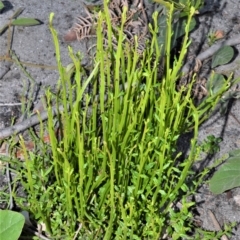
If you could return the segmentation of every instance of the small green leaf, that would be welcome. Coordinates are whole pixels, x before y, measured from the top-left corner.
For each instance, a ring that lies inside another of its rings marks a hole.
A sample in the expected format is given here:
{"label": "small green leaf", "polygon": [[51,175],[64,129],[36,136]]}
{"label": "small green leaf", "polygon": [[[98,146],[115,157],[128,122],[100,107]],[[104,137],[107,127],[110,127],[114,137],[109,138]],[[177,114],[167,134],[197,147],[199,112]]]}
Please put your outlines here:
{"label": "small green leaf", "polygon": [[31,18],[20,18],[13,20],[11,24],[11,25],[18,26],[32,26],[41,24],[42,23],[38,20]]}
{"label": "small green leaf", "polygon": [[230,62],[234,55],[234,51],[232,47],[229,46],[225,46],[223,47],[214,54],[212,59],[212,63],[211,67],[213,68],[217,66],[226,64]]}
{"label": "small green leaf", "polygon": [[239,156],[237,157],[232,157],[228,159],[226,163],[224,163],[214,175],[210,181],[210,185],[209,186],[211,191],[215,194],[220,194],[227,190],[240,186],[240,158]]}
{"label": "small green leaf", "polygon": [[0,1],[0,9],[1,11],[4,7],[4,5],[2,1]]}
{"label": "small green leaf", "polygon": [[19,238],[22,231],[22,229],[24,225],[25,219],[23,215],[19,213],[8,210],[0,210],[0,239],[9,240],[16,240]]}

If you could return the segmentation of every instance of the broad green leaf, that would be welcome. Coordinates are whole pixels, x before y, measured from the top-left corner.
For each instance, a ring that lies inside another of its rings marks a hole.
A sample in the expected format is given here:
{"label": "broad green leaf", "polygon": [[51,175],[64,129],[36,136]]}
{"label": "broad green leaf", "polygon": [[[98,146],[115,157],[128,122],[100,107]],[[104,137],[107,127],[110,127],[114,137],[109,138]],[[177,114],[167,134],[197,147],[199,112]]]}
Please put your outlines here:
{"label": "broad green leaf", "polygon": [[230,62],[234,55],[234,51],[232,47],[229,46],[225,46],[223,47],[214,54],[212,59],[212,63],[211,67],[213,68],[217,66],[226,64]]}
{"label": "broad green leaf", "polygon": [[220,194],[227,190],[240,186],[240,158],[239,156],[237,157],[232,157],[227,160],[217,171],[212,178],[209,183],[210,190],[215,194]]}
{"label": "broad green leaf", "polygon": [[240,149],[236,149],[238,150],[233,150],[229,152],[229,156],[232,157],[239,157],[240,159]]}
{"label": "broad green leaf", "polygon": [[[175,18],[179,20],[178,21],[174,23],[172,23],[172,29],[173,33],[171,43],[171,49],[173,49],[177,44],[177,39],[185,34],[185,27],[187,22],[187,18],[186,17],[182,17],[180,18],[176,13]],[[158,19],[158,29],[159,33],[158,34],[158,42],[159,46],[164,45],[166,41],[167,22],[167,15],[165,14],[161,14]],[[193,18],[190,23],[190,31],[192,31],[196,25],[196,20]]]}
{"label": "broad green leaf", "polygon": [[0,10],[4,8],[4,3],[3,5],[2,1],[0,1]]}
{"label": "broad green leaf", "polygon": [[[187,18],[185,17],[181,17],[183,18],[179,18],[177,22],[173,24],[173,33],[174,33],[173,35],[171,45],[172,43],[172,48],[174,48],[175,47],[177,43],[177,39],[180,37],[184,36],[185,32],[185,27],[187,23]],[[193,18],[192,17],[190,24],[190,29],[189,27],[190,32],[195,28],[196,24],[196,20]],[[178,18],[178,16],[175,17]]]}
{"label": "broad green leaf", "polygon": [[41,24],[42,23],[38,20],[31,18],[19,18],[14,20],[13,20],[11,24],[15,26],[32,26]]}
{"label": "broad green leaf", "polygon": [[225,85],[226,81],[223,75],[221,74],[213,73],[213,75],[211,77],[208,81],[206,85],[206,87],[208,91],[209,92],[213,95],[217,94],[222,88]]}
{"label": "broad green leaf", "polygon": [[19,238],[23,228],[25,220],[23,215],[19,213],[8,210],[0,210],[0,239],[9,240],[16,240]]}

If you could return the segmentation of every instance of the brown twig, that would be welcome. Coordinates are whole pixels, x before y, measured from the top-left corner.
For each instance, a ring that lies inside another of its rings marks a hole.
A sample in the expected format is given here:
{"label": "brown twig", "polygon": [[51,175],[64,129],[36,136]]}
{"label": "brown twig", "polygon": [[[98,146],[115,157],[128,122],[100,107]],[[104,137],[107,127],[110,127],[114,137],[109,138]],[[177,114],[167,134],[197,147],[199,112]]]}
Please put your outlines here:
{"label": "brown twig", "polygon": [[[216,230],[217,231],[221,231],[222,230],[219,223],[218,222],[216,218],[211,210],[208,210],[208,214],[210,217],[213,223]],[[221,240],[229,240],[226,235],[223,235],[221,238]]]}
{"label": "brown twig", "polygon": [[[33,126],[37,125],[41,121],[47,120],[48,116],[48,112],[46,111],[41,112],[43,113],[37,114],[36,114],[27,119],[15,124],[15,125],[0,130],[0,140],[4,139],[11,136],[15,134],[17,134]],[[52,112],[53,116],[56,116],[58,112],[63,110],[63,108],[61,105],[59,109],[58,110],[56,106],[52,108]]]}
{"label": "brown twig", "polygon": [[82,223],[80,224],[79,225],[79,226],[74,236],[73,240],[77,239],[77,237],[82,227]]}
{"label": "brown twig", "polygon": [[234,118],[239,125],[240,125],[240,121],[230,112],[229,114]]}

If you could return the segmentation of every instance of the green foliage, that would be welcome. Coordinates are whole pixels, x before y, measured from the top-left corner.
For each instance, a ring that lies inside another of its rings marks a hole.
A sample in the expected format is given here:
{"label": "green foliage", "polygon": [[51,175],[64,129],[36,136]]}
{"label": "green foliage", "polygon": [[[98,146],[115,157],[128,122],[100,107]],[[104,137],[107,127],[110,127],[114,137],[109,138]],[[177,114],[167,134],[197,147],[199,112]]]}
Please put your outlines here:
{"label": "green foliage", "polygon": [[[226,113],[228,109],[229,103],[230,102],[234,99],[239,99],[240,97],[239,91],[233,90],[235,91],[227,91],[223,96],[220,101],[219,106],[220,104],[220,112],[221,114],[225,114]],[[232,86],[238,86],[236,85],[240,82],[240,78],[236,78],[236,80],[235,78],[233,82],[232,80]]]}
{"label": "green foliage", "polygon": [[214,175],[209,182],[209,186],[211,191],[215,194],[219,194],[230,189],[240,186],[240,180],[239,182],[240,172],[239,164],[240,160],[240,150],[234,150],[229,153],[229,157],[226,161],[217,171]]}
{"label": "green foliage", "polygon": [[201,0],[155,0],[153,1],[159,3],[163,6],[170,8],[171,5],[173,5],[175,10],[180,10],[182,11],[182,15],[189,15],[190,9],[192,7],[196,8],[194,9],[198,9],[203,5],[203,1]]}
{"label": "green foliage", "polygon": [[[177,44],[177,40],[185,34],[185,28],[187,20],[188,19],[184,16],[185,17],[180,17],[180,12],[178,12],[174,14],[174,20],[173,20],[171,24],[172,26],[172,31],[174,34],[172,35],[171,44],[171,49],[173,49]],[[166,43],[167,29],[168,29],[167,22],[167,15],[163,12],[158,18],[158,26],[159,30],[158,37],[157,36],[159,46],[163,45]],[[194,28],[196,24],[196,20],[193,18],[192,17],[190,24],[189,31],[192,31]],[[173,21],[176,19],[178,19],[178,21]],[[163,8],[161,7],[163,6],[159,7],[159,8]],[[158,9],[159,12],[160,9]]]}
{"label": "green foliage", "polygon": [[[28,194],[25,205],[37,220],[45,224],[49,235],[56,239],[162,239],[165,234],[173,239],[188,238],[194,229],[191,212],[194,203],[186,200],[188,196],[194,192],[200,182],[191,170],[192,165],[198,157],[200,151],[197,147],[198,128],[200,123],[207,118],[223,94],[230,86],[230,79],[226,80],[216,92],[211,92],[198,106],[194,105],[191,93],[194,80],[187,86],[177,91],[176,85],[189,42],[188,35],[195,9],[189,7],[189,15],[186,21],[185,34],[179,54],[173,63],[171,57],[172,22],[174,9],[172,4],[168,9],[166,36],[166,44],[160,47],[157,39],[158,27],[157,13],[153,15],[154,25],[150,27],[152,38],[142,56],[137,53],[137,48],[131,49],[124,42],[123,24],[126,20],[126,10],[122,16],[122,24],[119,29],[118,42],[115,51],[111,39],[112,27],[106,2],[104,2],[104,13],[99,12],[97,32],[97,51],[91,71],[86,71],[81,64],[81,58],[79,53],[75,55],[69,47],[69,53],[73,63],[66,68],[62,66],[57,34],[52,25],[53,13],[50,17],[50,29],[52,33],[56,50],[56,56],[60,78],[58,95],[54,95],[50,90],[46,92],[48,117],[47,126],[50,141],[50,145],[44,144],[44,124],[40,123],[40,139],[35,139],[35,151],[28,151],[21,136],[20,144],[25,158],[22,166],[20,178]],[[189,155],[185,159],[177,152],[177,141],[182,134],[193,129]],[[166,74],[159,79],[158,69],[161,58],[165,58]],[[103,41],[102,25],[104,21],[108,26],[108,47]],[[53,117],[52,102],[57,104],[57,119]],[[192,186],[187,185],[190,179],[196,184]],[[182,207],[174,207],[181,200]]]}
{"label": "green foliage", "polygon": [[[169,1],[174,3],[176,6],[176,8],[174,8],[173,16],[171,19],[171,27],[172,37],[170,43],[171,41],[171,49],[173,49],[177,44],[177,40],[185,34],[185,27],[188,19],[189,11],[189,1],[185,1],[178,3],[178,1]],[[163,46],[162,48],[164,52],[165,46],[164,46],[167,42],[167,37],[168,33],[167,32],[170,26],[168,26],[169,22],[169,19],[167,14],[168,10],[171,5],[167,1],[163,1],[159,0],[161,1],[154,1],[161,4],[158,4],[156,10],[159,14],[158,19],[158,32],[157,37],[159,46]],[[196,22],[195,18],[192,18],[190,24],[189,28],[189,32],[193,30],[196,26]]]}
{"label": "green foliage", "polygon": [[208,80],[207,85],[206,83],[206,87],[208,91],[209,92],[214,95],[217,94],[218,94],[219,91],[226,83],[225,77],[222,74],[218,74],[213,72]]}
{"label": "green foliage", "polygon": [[15,212],[7,210],[0,210],[0,239],[9,240],[15,240],[19,239],[19,237],[22,231],[24,224],[25,220],[23,215],[20,213]]}
{"label": "green foliage", "polygon": [[21,8],[14,13],[9,22],[10,23],[5,24],[1,29],[0,27],[0,35],[4,33],[9,27],[14,26],[33,26],[41,24],[42,23],[38,20],[31,18],[22,18],[14,19],[16,18],[22,13],[23,9]]}
{"label": "green foliage", "polygon": [[4,7],[4,5],[2,1],[0,1],[0,9],[1,11]]}
{"label": "green foliage", "polygon": [[11,23],[11,25],[16,26],[33,26],[41,24],[39,23],[41,22],[37,20],[32,18],[20,18],[13,20]]}
{"label": "green foliage", "polygon": [[219,66],[219,65],[223,65],[230,62],[234,55],[234,51],[232,47],[230,46],[225,46],[220,49],[213,55],[211,67],[213,68]]}
{"label": "green foliage", "polygon": [[204,152],[209,154],[213,154],[220,150],[219,145],[219,144],[222,140],[221,138],[217,138],[213,135],[209,135],[205,141],[201,144],[201,150]]}
{"label": "green foliage", "polygon": [[232,223],[228,225],[224,224],[224,230],[222,230],[217,233],[209,231],[198,229],[196,235],[195,234],[194,239],[198,239],[211,240],[217,240],[223,238],[223,234],[224,235],[230,238],[231,236],[232,229],[237,225],[236,223]]}
{"label": "green foliage", "polygon": [[217,33],[213,31],[209,31],[207,38],[207,39],[209,46],[212,46],[219,38],[218,39],[219,36],[215,34]]}

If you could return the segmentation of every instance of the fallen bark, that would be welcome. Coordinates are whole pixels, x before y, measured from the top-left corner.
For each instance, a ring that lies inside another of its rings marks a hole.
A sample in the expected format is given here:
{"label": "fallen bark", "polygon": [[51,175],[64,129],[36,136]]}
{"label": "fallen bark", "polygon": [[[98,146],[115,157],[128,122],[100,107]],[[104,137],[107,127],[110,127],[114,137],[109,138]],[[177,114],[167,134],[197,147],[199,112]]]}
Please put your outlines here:
{"label": "fallen bark", "polygon": [[[40,123],[40,121],[44,121],[48,119],[48,112],[46,111],[41,112],[43,113],[37,114],[36,114],[27,119],[15,124],[15,125],[9,127],[3,128],[5,129],[0,130],[0,140],[1,140],[24,131],[29,128],[34,126]],[[58,112],[58,111],[62,109],[64,107],[60,107],[60,108],[61,109],[57,110],[57,107],[54,107],[53,106],[52,111],[53,116],[56,116]]]}

